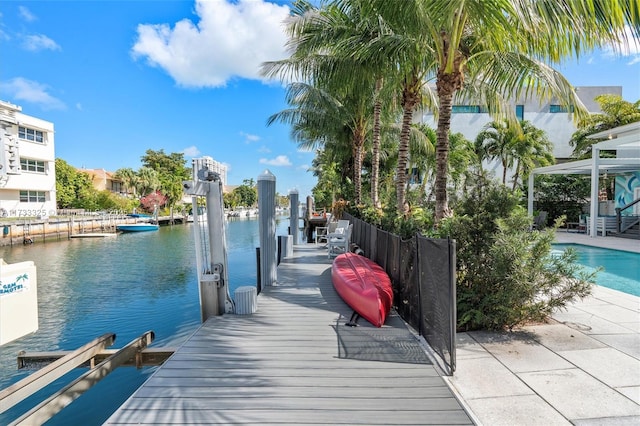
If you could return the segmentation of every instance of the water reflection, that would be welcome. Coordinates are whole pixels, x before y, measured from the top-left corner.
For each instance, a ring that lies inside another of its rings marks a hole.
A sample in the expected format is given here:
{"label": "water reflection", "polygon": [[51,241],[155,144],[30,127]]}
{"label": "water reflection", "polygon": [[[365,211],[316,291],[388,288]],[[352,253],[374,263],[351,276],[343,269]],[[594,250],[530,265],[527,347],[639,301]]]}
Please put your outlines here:
{"label": "water reflection", "polygon": [[[158,232],[122,234],[115,238],[97,239],[76,239],[0,248],[0,256],[9,264],[33,259],[37,269],[38,287],[39,331],[0,347],[0,390],[30,373],[16,370],[16,355],[20,350],[35,351],[69,350],[74,349],[107,332],[117,333],[115,347],[121,347],[148,330],[153,330],[157,338],[152,346],[179,346],[200,325],[200,314],[193,233],[193,224],[161,228]],[[143,382],[153,369],[120,368],[52,419],[48,424],[100,424]],[[254,285],[256,281],[255,247],[259,246],[258,221],[254,219],[230,220],[226,228],[230,290],[243,285]],[[8,412],[0,414],[0,424],[6,424],[69,381],[84,371],[78,370]],[[287,234],[288,220],[280,220],[277,226],[277,235]]]}

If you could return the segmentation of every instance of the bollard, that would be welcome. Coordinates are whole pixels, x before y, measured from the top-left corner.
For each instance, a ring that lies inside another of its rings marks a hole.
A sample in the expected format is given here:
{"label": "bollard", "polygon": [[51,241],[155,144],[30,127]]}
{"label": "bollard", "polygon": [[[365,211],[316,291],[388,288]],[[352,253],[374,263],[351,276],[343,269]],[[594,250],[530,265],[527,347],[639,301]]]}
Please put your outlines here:
{"label": "bollard", "polygon": [[234,293],[235,299],[236,314],[243,315],[255,313],[257,310],[257,292],[255,287],[251,286],[243,286],[237,288]]}

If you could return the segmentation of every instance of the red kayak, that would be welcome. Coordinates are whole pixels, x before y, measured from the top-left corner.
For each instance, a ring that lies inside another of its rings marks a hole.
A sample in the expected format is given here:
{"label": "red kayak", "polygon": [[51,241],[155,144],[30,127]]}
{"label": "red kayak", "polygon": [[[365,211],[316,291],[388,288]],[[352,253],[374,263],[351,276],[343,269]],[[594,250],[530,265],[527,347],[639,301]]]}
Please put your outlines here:
{"label": "red kayak", "polygon": [[335,257],[332,267],[332,279],[334,287],[343,300],[356,312],[377,327],[381,327],[384,323],[392,305],[393,299],[393,293],[390,278],[380,266],[366,257],[348,252]]}

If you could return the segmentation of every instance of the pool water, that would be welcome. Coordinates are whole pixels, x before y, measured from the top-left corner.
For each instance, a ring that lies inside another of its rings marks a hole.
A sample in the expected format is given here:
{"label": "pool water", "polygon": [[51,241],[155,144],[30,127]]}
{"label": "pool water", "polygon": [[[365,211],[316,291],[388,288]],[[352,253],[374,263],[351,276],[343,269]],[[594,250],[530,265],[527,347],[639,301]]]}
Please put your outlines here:
{"label": "pool water", "polygon": [[605,287],[620,291],[640,297],[640,253],[636,253],[618,250],[594,247],[577,244],[553,244],[555,250],[564,250],[569,247],[574,248],[577,253],[577,263],[585,267],[586,271],[592,271],[600,267],[604,268],[596,275],[596,284]]}

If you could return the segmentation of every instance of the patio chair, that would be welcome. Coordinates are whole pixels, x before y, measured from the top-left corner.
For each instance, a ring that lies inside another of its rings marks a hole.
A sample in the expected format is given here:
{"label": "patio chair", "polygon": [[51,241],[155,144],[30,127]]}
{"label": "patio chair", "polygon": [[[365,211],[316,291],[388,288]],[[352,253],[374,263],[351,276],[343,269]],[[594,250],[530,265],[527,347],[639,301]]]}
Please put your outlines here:
{"label": "patio chair", "polygon": [[325,244],[328,243],[328,238],[329,234],[334,233],[336,229],[340,227],[344,227],[348,226],[349,222],[345,220],[343,221],[328,221],[327,226],[325,227],[316,227],[316,237],[315,242],[316,244],[324,242]]}
{"label": "patio chair", "polygon": [[534,217],[534,221],[532,227],[532,229],[538,229],[536,230],[542,229],[546,226],[547,216],[548,216],[548,212],[544,211],[540,211],[538,215]]}
{"label": "patio chair", "polygon": [[587,221],[588,215],[584,214],[580,214],[582,215],[579,215],[579,220],[578,225],[577,232],[582,233],[586,233],[587,227]]}
{"label": "patio chair", "polygon": [[327,241],[327,235],[330,231],[330,228],[332,223],[328,217],[327,219],[327,223],[326,221],[325,226],[319,226],[315,228],[315,244],[322,243],[322,242],[326,243]]}
{"label": "patio chair", "polygon": [[354,224],[349,224],[346,228],[342,228],[338,227],[335,232],[328,235],[328,257],[331,258],[338,256],[340,254],[345,253],[349,251],[349,247],[353,225]]}

